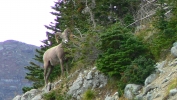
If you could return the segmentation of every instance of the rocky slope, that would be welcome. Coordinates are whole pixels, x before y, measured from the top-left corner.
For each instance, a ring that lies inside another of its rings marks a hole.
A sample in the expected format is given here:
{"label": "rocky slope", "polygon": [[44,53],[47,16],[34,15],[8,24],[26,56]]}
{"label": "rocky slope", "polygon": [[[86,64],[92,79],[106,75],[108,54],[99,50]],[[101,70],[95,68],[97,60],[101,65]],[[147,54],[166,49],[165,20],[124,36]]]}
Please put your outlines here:
{"label": "rocky slope", "polygon": [[131,84],[131,87],[127,85],[125,89],[125,93],[124,94],[126,98],[130,99],[130,100],[134,98],[137,100],[176,100],[177,98],[177,88],[176,90],[177,84],[177,77],[176,79],[177,73],[177,46],[177,42],[176,41],[173,45],[173,46],[171,49],[171,54],[166,57],[166,60],[162,61],[157,63],[155,67],[156,67],[156,72],[155,72],[148,77],[146,79],[144,84],[146,85],[142,86],[133,84]]}
{"label": "rocky slope", "polygon": [[[101,99],[100,100],[106,99],[104,100],[110,100],[110,98],[114,98],[116,100],[118,99],[118,92],[116,92],[108,90],[101,91],[101,89],[102,89],[107,85],[108,77],[104,75],[95,68],[97,67],[94,67],[88,70],[78,70],[76,71],[65,79],[60,79],[60,80],[53,83],[47,83],[49,84],[42,89],[33,89],[29,91],[22,95],[18,95],[12,100],[43,100],[43,95],[52,91],[54,91],[58,89],[63,92],[64,92],[68,95],[72,97],[73,100],[81,100],[83,95],[88,89],[92,89],[98,93],[97,97],[99,94]],[[104,97],[103,97],[100,95],[105,95]],[[66,79],[68,80],[66,83]],[[114,93],[114,95],[111,94]],[[96,89],[98,90],[95,90]]]}
{"label": "rocky slope", "polygon": [[0,42],[0,100],[10,100],[17,94],[21,94],[22,92],[22,87],[24,86],[28,86],[32,84],[26,80],[25,80],[24,76],[25,77],[27,71],[23,68],[28,65],[29,65],[30,60],[31,61],[35,54],[35,49],[39,48],[38,47],[33,45],[31,45],[16,41],[12,40],[6,40],[8,41]]}
{"label": "rocky slope", "polygon": [[136,84],[127,84],[124,90],[124,97],[119,97],[118,94],[119,94],[114,87],[110,88],[111,86],[109,88],[108,84],[114,83],[113,79],[112,82],[108,82],[108,77],[104,75],[100,72],[95,67],[88,69],[80,69],[76,71],[66,78],[64,79],[58,79],[60,80],[53,83],[50,83],[45,87],[42,89],[34,89],[25,93],[25,94],[21,95],[17,95],[13,100],[43,100],[43,97],[45,93],[52,93],[50,92],[55,91],[58,89],[61,93],[61,91],[72,97],[72,100],[83,100],[83,94],[89,89],[96,91],[96,100],[134,100],[132,99],[139,100],[176,100],[177,98],[177,88],[176,90],[177,84],[177,77],[176,79],[177,73],[177,46],[175,42],[174,45],[171,50],[171,54],[169,54],[166,60],[157,63],[155,67],[156,67],[156,71],[148,77],[146,79],[144,83],[144,86]]}

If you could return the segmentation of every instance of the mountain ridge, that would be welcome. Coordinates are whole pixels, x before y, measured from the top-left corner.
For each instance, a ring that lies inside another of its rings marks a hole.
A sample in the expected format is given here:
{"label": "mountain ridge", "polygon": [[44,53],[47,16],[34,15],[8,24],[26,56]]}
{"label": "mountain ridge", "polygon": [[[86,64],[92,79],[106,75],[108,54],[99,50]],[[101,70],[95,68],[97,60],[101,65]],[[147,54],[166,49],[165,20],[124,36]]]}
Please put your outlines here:
{"label": "mountain ridge", "polygon": [[1,86],[0,95],[0,100],[11,100],[14,95],[17,94],[21,94],[22,92],[22,87],[27,86],[31,86],[31,82],[25,79],[26,73],[27,72],[24,68],[24,67],[29,65],[29,61],[30,62],[35,60],[32,59],[36,53],[36,51],[34,51],[40,47],[33,45],[24,43],[19,41],[13,40],[7,40],[3,42],[0,42],[0,79],[0,88]]}

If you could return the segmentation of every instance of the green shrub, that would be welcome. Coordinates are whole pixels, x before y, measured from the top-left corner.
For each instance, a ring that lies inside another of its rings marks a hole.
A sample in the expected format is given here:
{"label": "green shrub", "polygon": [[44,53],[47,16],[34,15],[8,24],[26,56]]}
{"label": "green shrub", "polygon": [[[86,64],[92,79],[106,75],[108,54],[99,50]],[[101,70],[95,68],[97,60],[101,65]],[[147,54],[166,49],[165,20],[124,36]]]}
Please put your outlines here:
{"label": "green shrub", "polygon": [[[149,46],[151,51],[156,59],[157,60],[161,59],[164,55],[166,55],[164,51],[169,51],[169,50],[174,42],[177,40],[177,22],[176,18],[177,20],[176,14],[177,16],[176,9],[176,4],[175,0],[165,1],[167,0],[160,0],[158,1],[160,5],[160,6],[157,12],[156,13],[156,18],[154,22],[153,20],[154,25],[156,29],[156,34],[154,34],[152,39],[150,40],[153,40],[149,42]],[[164,8],[164,4],[166,3],[169,2],[169,4],[168,4],[170,8],[171,9],[172,9],[171,13],[172,13],[170,17],[168,16],[166,16],[166,10]]]}
{"label": "green shrub", "polygon": [[155,66],[155,62],[154,60],[150,58],[145,58],[144,56],[140,56],[137,58],[129,65],[127,67],[123,73],[121,78],[118,82],[118,90],[120,95],[122,95],[124,92],[123,88],[124,89],[126,85],[127,84],[131,83],[135,84],[139,84],[143,85],[146,78],[153,72],[154,72],[155,69],[154,64]]}
{"label": "green shrub", "polygon": [[57,90],[55,90],[50,92],[46,94],[45,93],[43,97],[44,99],[45,100],[71,100],[71,97],[66,94],[61,94],[61,90],[59,89]]}
{"label": "green shrub", "polygon": [[162,59],[162,56],[166,54],[166,51],[170,51],[169,50],[172,46],[172,45],[175,41],[177,38],[177,34],[175,37],[175,35],[170,38],[168,37],[164,34],[157,34],[153,36],[152,41],[148,43],[150,51],[151,51],[157,62],[159,59]]}
{"label": "green shrub", "polygon": [[155,70],[154,64],[155,66],[155,61],[149,58],[149,59],[146,58],[142,56],[140,56],[133,61],[132,62],[131,64],[127,66],[126,71],[125,69],[123,76],[122,74],[121,80],[122,82],[131,83],[140,84],[144,84],[144,80]]}
{"label": "green shrub", "polygon": [[103,53],[98,57],[96,64],[97,68],[102,72],[110,76],[114,76],[119,78],[119,80],[121,76],[127,68],[128,64],[129,66],[133,60],[141,55],[147,56],[151,54],[148,51],[146,46],[139,40],[126,29],[122,27],[121,26],[119,23],[116,23],[108,29],[103,33],[102,32],[100,42],[98,46],[100,50],[102,50]]}
{"label": "green shrub", "polygon": [[154,59],[151,53],[146,45],[132,34],[131,33],[130,31],[125,28],[124,28],[118,23],[116,23],[116,24],[107,29],[104,33],[101,34],[100,38],[100,42],[98,46],[100,50],[102,50],[103,53],[98,57],[96,64],[97,68],[102,72],[112,77],[116,77],[118,84],[118,90],[121,96],[122,93],[123,95],[123,90],[126,84],[129,83],[143,84],[144,81],[146,77],[150,75],[155,69],[154,66],[155,62],[153,61]]}
{"label": "green shrub", "polygon": [[32,87],[23,87],[22,89],[23,93],[24,93],[31,90],[32,89],[34,88]]}
{"label": "green shrub", "polygon": [[52,91],[47,94],[44,94],[44,100],[56,100],[55,91]]}
{"label": "green shrub", "polygon": [[96,96],[95,92],[93,90],[89,89],[83,94],[83,100],[93,100]]}

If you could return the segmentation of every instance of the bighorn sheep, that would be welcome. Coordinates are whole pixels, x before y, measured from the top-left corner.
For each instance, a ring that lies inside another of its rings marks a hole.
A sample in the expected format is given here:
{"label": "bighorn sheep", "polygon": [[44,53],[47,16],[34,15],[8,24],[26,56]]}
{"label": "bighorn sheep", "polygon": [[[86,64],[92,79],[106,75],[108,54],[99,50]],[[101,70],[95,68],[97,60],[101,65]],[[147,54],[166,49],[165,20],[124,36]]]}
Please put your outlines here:
{"label": "bighorn sheep", "polygon": [[68,40],[70,33],[70,29],[68,28],[66,28],[63,33],[59,32],[56,32],[55,34],[55,38],[58,44],[58,37],[62,38],[62,42],[56,46],[53,47],[49,49],[44,53],[43,57],[44,67],[43,65],[44,69],[44,76],[45,84],[49,83],[48,82],[48,79],[54,66],[60,64],[61,70],[61,75],[62,75],[64,71],[63,64],[63,63],[65,59],[65,55],[64,50],[62,46],[63,43],[67,43],[68,41]]}

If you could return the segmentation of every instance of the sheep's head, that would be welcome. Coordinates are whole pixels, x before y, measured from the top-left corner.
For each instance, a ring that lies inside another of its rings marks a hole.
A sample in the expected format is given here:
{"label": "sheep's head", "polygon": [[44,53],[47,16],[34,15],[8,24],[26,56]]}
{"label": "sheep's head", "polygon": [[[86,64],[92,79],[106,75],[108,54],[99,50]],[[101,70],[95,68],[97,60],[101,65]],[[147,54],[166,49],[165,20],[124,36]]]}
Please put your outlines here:
{"label": "sheep's head", "polygon": [[65,32],[60,33],[62,32],[56,32],[55,37],[57,43],[59,43],[58,39],[59,37],[63,39],[62,40],[63,43],[67,43],[69,40],[69,35],[71,35],[71,32],[69,28],[67,28],[63,31]]}

